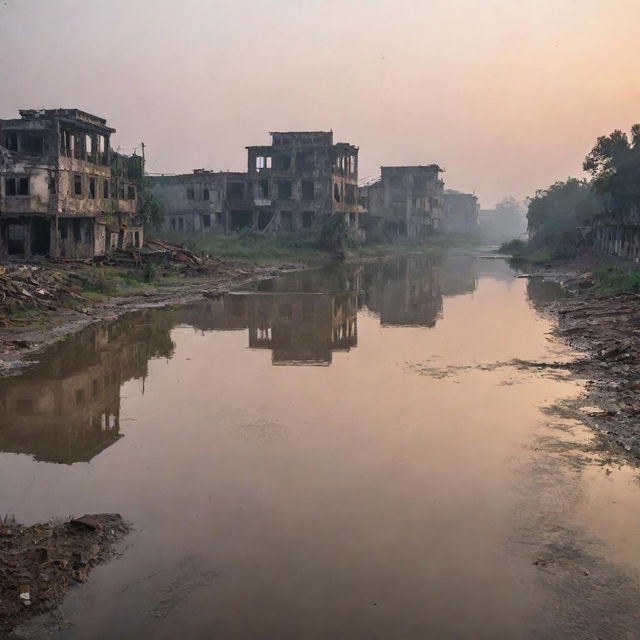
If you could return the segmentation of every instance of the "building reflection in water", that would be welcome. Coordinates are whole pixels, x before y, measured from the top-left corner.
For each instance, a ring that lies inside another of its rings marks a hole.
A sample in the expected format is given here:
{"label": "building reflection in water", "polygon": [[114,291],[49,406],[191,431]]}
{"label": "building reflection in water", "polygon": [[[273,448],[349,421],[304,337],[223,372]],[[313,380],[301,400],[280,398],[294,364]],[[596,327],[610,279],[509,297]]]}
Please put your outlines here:
{"label": "building reflection in water", "polygon": [[29,454],[41,461],[69,464],[88,461],[122,437],[120,429],[120,388],[127,380],[147,378],[149,359],[172,356],[174,348],[170,333],[174,327],[187,326],[200,331],[247,331],[248,348],[270,350],[273,365],[331,365],[334,352],[348,351],[358,345],[357,314],[361,305],[378,315],[382,325],[433,327],[442,314],[444,296],[464,294],[475,290],[477,280],[475,261],[467,257],[448,258],[445,262],[433,256],[415,254],[390,262],[361,265],[343,265],[335,269],[300,272],[260,283],[251,290],[233,293],[200,303],[160,310],[147,310],[124,317],[112,323],[90,328],[48,350],[42,361],[19,376],[0,380],[0,451]]}
{"label": "building reflection in water", "polygon": [[[157,312],[143,312],[134,319],[128,318],[106,325],[87,329],[71,339],[53,346],[46,354],[43,360],[21,375],[0,380],[0,451],[29,454],[39,461],[69,464],[89,461],[120,438],[120,388],[127,380],[146,378],[149,358],[161,356],[170,357],[174,347],[169,334],[169,328],[157,323]],[[144,322],[152,318],[154,322]]]}

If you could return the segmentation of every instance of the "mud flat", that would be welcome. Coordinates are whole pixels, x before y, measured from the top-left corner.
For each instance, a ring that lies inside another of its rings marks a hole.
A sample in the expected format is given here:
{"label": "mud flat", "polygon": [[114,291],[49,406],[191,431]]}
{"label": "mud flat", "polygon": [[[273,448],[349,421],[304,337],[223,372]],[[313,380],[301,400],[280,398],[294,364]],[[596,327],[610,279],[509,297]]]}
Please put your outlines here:
{"label": "mud flat", "polygon": [[113,556],[118,542],[130,531],[130,525],[117,514],[85,515],[64,523],[51,523],[22,526],[6,520],[0,523],[0,633],[6,633],[35,616],[52,610],[57,607],[70,587],[75,583],[84,582],[92,568]]}
{"label": "mud flat", "polygon": [[585,420],[607,439],[620,445],[628,454],[640,459],[640,294],[626,293],[614,295],[602,293],[595,288],[591,272],[585,270],[585,265],[572,263],[563,268],[553,267],[540,272],[544,277],[561,282],[574,296],[549,302],[546,306],[557,318],[555,335],[581,352],[584,356],[570,365],[570,369],[579,376],[587,379],[587,403],[593,407],[585,409]]}

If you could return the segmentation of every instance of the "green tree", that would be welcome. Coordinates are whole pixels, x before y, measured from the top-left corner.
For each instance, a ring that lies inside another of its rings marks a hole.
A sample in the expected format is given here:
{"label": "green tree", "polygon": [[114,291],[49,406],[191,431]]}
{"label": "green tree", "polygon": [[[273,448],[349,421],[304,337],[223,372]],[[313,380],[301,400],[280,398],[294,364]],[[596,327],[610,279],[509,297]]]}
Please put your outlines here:
{"label": "green tree", "polygon": [[630,214],[636,213],[640,207],[640,124],[634,124],[631,130],[631,137],[619,130],[615,130],[608,136],[602,136],[598,138],[596,144],[587,156],[583,164],[583,168],[592,178],[593,190],[603,198],[603,203],[608,213],[619,219],[623,218]]}
{"label": "green tree", "polygon": [[566,181],[559,181],[545,189],[538,190],[529,201],[527,216],[530,239],[530,243],[534,246],[549,248],[556,257],[573,255],[578,237],[578,227],[590,225],[594,216],[602,210],[602,199],[594,192],[587,181],[569,177]]}

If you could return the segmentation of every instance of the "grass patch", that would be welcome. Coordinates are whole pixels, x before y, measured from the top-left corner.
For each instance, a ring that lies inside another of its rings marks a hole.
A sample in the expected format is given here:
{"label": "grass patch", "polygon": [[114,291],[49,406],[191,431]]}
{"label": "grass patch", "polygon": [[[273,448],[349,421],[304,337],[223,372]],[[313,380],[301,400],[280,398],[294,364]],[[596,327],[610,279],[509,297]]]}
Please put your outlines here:
{"label": "grass patch", "polygon": [[594,276],[597,288],[605,293],[620,293],[624,292],[631,293],[640,293],[640,271],[636,269],[624,268],[618,265],[608,264],[596,269]]}
{"label": "grass patch", "polygon": [[327,259],[327,254],[317,248],[315,238],[292,233],[282,233],[275,236],[248,231],[229,235],[180,234],[168,232],[164,232],[155,236],[160,239],[179,244],[196,253],[245,260],[263,265],[275,262],[298,261],[318,259]]}

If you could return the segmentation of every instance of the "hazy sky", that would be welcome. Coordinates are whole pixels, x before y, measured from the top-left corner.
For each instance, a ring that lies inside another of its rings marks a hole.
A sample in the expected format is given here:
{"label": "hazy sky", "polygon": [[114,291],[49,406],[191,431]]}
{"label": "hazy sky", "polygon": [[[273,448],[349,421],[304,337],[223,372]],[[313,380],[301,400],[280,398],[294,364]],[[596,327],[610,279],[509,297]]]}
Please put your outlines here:
{"label": "hazy sky", "polygon": [[375,176],[381,164],[441,164],[447,187],[478,193],[484,207],[509,194],[522,199],[536,189],[580,171],[581,162],[597,136],[640,121],[640,0],[0,0],[0,117],[13,117],[19,107],[77,107],[104,117],[118,130],[113,143],[125,150],[145,141],[150,172],[187,172],[195,168],[245,170],[245,145],[269,144],[268,130],[333,130],[336,139],[360,146],[360,177]]}

